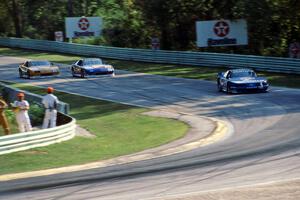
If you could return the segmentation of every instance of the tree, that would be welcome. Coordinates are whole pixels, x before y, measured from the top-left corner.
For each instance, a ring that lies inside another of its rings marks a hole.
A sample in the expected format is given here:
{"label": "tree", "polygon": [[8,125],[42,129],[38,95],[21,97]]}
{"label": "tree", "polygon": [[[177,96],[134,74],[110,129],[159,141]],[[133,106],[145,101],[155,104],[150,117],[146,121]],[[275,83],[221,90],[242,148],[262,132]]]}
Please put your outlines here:
{"label": "tree", "polygon": [[22,18],[21,15],[21,11],[20,7],[22,6],[21,4],[21,0],[1,0],[4,2],[2,2],[5,6],[5,7],[8,11],[8,13],[13,21],[14,26],[15,30],[15,36],[18,37],[22,37],[22,26],[21,22]]}
{"label": "tree", "polygon": [[[149,48],[151,37],[156,37],[160,38],[162,49],[185,50],[193,50],[227,52],[231,52],[264,55],[272,55],[283,56],[287,54],[287,50],[289,43],[295,39],[300,41],[300,1],[296,0],[228,0],[224,1],[212,0],[93,0],[54,0],[50,1],[28,0],[0,0],[0,36],[7,36],[26,37],[36,39],[43,39],[54,40],[54,31],[64,30],[65,17],[96,16],[102,17],[104,23],[103,36],[93,41],[93,44],[100,44],[123,47],[144,48]],[[198,49],[195,45],[196,37],[195,25],[196,21],[205,20],[232,19],[246,19],[248,25],[249,45],[246,47],[231,47]]]}

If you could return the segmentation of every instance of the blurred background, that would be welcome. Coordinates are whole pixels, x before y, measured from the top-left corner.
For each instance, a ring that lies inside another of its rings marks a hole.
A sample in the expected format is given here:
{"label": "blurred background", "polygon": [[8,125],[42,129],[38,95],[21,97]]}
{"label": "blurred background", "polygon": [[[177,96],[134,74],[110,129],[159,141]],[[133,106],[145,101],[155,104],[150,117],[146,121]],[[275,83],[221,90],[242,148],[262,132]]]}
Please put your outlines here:
{"label": "blurred background", "polygon": [[[179,0],[50,0],[46,1],[34,0],[0,0],[0,37],[21,37],[25,38],[54,40],[54,31],[65,31],[65,17],[98,16],[102,18],[103,22],[102,36],[85,39],[76,39],[72,42],[119,47],[142,48],[151,48],[151,38],[159,38],[160,44],[160,49],[171,50],[185,50],[219,52],[288,57],[290,44],[296,41],[300,42],[300,0],[294,0]],[[203,20],[217,20],[224,19],[230,20],[239,19],[246,19],[248,27],[248,46],[198,48],[196,45],[196,39],[195,22]]]}

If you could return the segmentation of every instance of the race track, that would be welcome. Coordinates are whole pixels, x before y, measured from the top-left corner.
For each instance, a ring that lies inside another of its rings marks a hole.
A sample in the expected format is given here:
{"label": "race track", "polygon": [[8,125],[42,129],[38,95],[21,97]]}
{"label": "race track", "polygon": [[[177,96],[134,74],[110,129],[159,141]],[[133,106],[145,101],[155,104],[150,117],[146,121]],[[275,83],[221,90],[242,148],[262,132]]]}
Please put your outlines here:
{"label": "race track", "polygon": [[[300,199],[300,193],[294,192],[300,190],[300,156],[300,90],[273,87],[269,93],[230,95],[217,92],[216,84],[212,82],[150,75],[121,71],[117,71],[116,78],[96,76],[85,79],[73,78],[67,68],[62,69],[62,74],[56,77],[43,77],[30,80],[18,78],[17,66],[23,59],[1,56],[0,61],[0,69],[1,79],[25,83],[31,82],[32,84],[46,87],[50,85],[59,90],[125,103],[149,107],[156,109],[164,109],[187,113],[193,115],[212,117],[228,121],[233,125],[234,131],[231,137],[212,145],[187,152],[166,157],[117,166],[71,173],[0,183],[6,186],[17,184],[27,185],[43,183],[55,183],[55,180],[65,180],[66,184],[52,184],[19,191],[7,192],[2,192],[0,199],[60,199],[99,199],[107,200],[174,199],[184,197],[188,199],[218,199],[267,199],[266,193],[261,194],[257,191],[262,184],[267,184],[269,189],[279,184],[291,186],[284,190],[271,191],[272,199]],[[251,187],[254,192],[246,193],[239,193],[241,188],[247,188]],[[294,188],[291,193],[290,188]]]}

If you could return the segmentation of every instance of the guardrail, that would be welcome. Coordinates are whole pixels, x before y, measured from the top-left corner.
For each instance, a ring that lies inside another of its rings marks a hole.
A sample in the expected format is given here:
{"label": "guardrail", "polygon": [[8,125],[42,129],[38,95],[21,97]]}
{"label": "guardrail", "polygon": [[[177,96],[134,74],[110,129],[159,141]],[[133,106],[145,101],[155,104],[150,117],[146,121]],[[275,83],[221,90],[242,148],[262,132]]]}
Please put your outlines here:
{"label": "guardrail", "polygon": [[[0,155],[26,150],[38,147],[47,146],[51,144],[57,143],[68,140],[74,137],[75,135],[76,124],[76,120],[64,113],[58,112],[58,125],[57,127],[39,130],[3,136],[0,137]],[[32,97],[36,101],[41,100],[41,96],[34,94],[26,92],[26,97],[32,100]],[[16,93],[23,90],[14,89],[10,87],[3,84],[0,84],[3,90],[10,91]],[[60,105],[63,112],[68,111],[66,104],[60,101]]]}
{"label": "guardrail", "polygon": [[34,131],[9,135],[0,137],[0,155],[21,151],[30,149],[38,147],[47,146],[51,144],[57,143],[68,140],[75,136],[76,120],[66,115],[63,116],[68,120],[67,124],[59,126],[53,128],[45,129]]}
{"label": "guardrail", "polygon": [[228,67],[232,68],[249,67],[259,71],[264,71],[300,74],[300,59],[296,59],[275,57],[253,56],[249,55],[227,54],[213,53],[181,51],[172,51],[156,50],[142,49],[120,48],[90,45],[77,44],[42,40],[38,40],[15,38],[0,38],[0,45],[3,46],[20,48],[55,52],[72,54],[84,56],[93,56],[105,58],[139,61],[157,63],[177,64],[188,65],[212,67]]}

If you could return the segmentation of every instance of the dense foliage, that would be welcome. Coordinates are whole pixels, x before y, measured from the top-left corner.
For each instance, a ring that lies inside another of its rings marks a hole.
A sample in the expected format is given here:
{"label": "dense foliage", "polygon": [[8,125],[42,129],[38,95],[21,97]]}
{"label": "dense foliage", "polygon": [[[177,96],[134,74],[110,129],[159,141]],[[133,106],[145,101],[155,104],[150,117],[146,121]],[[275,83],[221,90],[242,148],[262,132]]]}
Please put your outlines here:
{"label": "dense foliage", "polygon": [[249,33],[249,45],[245,47],[210,48],[198,50],[225,52],[234,52],[263,55],[283,56],[287,56],[288,50],[288,45],[294,40],[300,41],[300,1],[296,0],[228,0],[224,1],[212,0],[93,0],[48,0],[44,1],[34,0],[0,0],[0,36],[6,36],[25,37],[39,39],[54,39],[54,31],[64,31],[64,18],[68,16],[101,16],[104,21],[104,28],[102,37],[87,40],[77,39],[76,42],[87,42],[92,44],[111,45],[111,46],[149,48],[152,37],[157,37],[161,39],[161,49],[186,50],[197,50],[195,43],[196,38],[195,29],[195,22],[201,20],[224,19],[238,19],[243,18],[247,20]]}
{"label": "dense foliage", "polygon": [[44,116],[45,110],[43,107],[43,106],[36,102],[33,102],[30,106],[29,112],[29,116],[31,121],[32,126],[40,126],[42,124]]}

